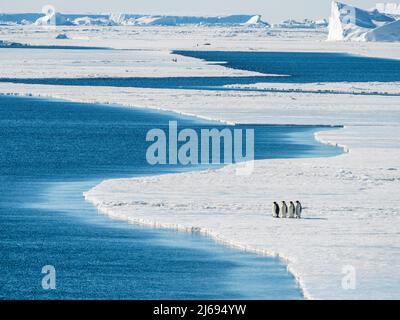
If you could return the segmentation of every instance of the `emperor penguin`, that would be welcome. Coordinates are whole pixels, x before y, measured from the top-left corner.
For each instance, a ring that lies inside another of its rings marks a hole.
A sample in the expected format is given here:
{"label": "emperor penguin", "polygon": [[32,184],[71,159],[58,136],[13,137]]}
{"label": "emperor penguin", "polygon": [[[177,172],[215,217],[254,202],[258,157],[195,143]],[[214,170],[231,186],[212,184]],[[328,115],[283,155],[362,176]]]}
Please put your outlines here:
{"label": "emperor penguin", "polygon": [[296,209],[295,207],[296,218],[301,219],[302,210],[302,206],[300,202],[301,201],[296,201]]}
{"label": "emperor penguin", "polygon": [[281,210],[281,217],[283,218],[287,218],[288,209],[287,205],[285,201],[282,201]]}
{"label": "emperor penguin", "polygon": [[295,214],[296,208],[295,210],[295,205],[292,200],[291,202],[290,200],[289,211],[289,218],[295,218]]}
{"label": "emperor penguin", "polygon": [[278,204],[279,203],[275,202],[273,204],[273,217],[278,218],[279,218],[280,209]]}

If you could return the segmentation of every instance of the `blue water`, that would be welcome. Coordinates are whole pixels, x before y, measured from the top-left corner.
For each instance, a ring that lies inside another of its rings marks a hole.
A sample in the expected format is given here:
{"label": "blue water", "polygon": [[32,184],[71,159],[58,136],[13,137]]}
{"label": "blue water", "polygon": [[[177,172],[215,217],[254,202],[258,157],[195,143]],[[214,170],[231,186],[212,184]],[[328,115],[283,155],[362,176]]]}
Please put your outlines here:
{"label": "blue water", "polygon": [[265,77],[262,82],[289,83],[343,82],[391,82],[400,80],[400,60],[368,57],[364,56],[339,53],[297,52],[265,52],[213,51],[175,51],[174,53],[190,57],[201,59],[231,68],[270,74],[287,75],[287,77]]}
{"label": "blue water", "polygon": [[[148,77],[92,78],[0,78],[0,82],[7,82],[33,84],[88,86],[103,86],[149,88],[172,89],[232,90],[244,91],[291,92],[291,89],[248,89],[226,88],[225,85],[248,85],[262,82],[267,83],[312,83],[335,82],[387,82],[400,81],[400,60],[396,60],[366,57],[355,55],[335,53],[285,52],[236,52],[214,51],[174,51],[175,54],[201,59],[236,69],[252,71],[269,74],[286,75],[282,77],[264,76],[246,76],[240,77],[234,76],[212,77],[168,77],[152,78]],[[354,93],[365,95],[399,95],[395,94],[369,92],[367,93]],[[348,92],[333,91],[329,93],[343,94]],[[55,57],[61,51],[54,50]],[[309,91],[295,90],[299,92],[311,92]]]}
{"label": "blue water", "polygon": [[[179,127],[203,128],[217,124],[172,114],[115,107],[30,98],[0,96],[0,298],[7,299],[301,299],[302,295],[292,276],[287,273],[285,265],[278,260],[229,249],[201,236],[140,227],[112,220],[101,215],[83,199],[82,193],[106,178],[166,173],[190,169],[176,166],[150,167],[144,157],[146,147],[145,134],[151,128],[166,128],[170,120],[177,120]],[[306,126],[256,126],[256,158],[312,156],[331,156],[341,153],[339,149],[318,144],[312,139],[314,131],[328,129]],[[44,265],[54,265],[57,272],[57,289],[48,291],[41,288],[41,270]]]}

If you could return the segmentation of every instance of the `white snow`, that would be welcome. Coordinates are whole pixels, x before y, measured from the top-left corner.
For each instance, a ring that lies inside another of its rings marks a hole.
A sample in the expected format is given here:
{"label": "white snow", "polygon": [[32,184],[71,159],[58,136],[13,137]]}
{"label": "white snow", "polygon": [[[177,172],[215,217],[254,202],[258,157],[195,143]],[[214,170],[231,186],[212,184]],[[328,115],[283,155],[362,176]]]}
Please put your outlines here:
{"label": "white snow", "polygon": [[327,19],[323,18],[323,19],[316,20],[315,23],[316,27],[328,27],[329,23]]}
{"label": "white snow", "polygon": [[332,1],[331,10],[331,16],[329,22],[329,28],[328,41],[341,41],[345,40],[360,41],[378,41],[383,42],[400,41],[399,23],[396,19],[396,16],[382,13],[377,10],[369,11],[365,10],[339,2]]}
{"label": "white snow", "polygon": [[[217,171],[198,172],[134,179],[125,179],[105,181],[86,193],[85,197],[99,208],[100,212],[115,218],[157,227],[173,228],[207,234],[228,245],[262,254],[278,255],[287,261],[289,270],[295,274],[308,298],[325,299],[394,299],[400,297],[400,275],[397,270],[400,262],[399,216],[400,200],[400,96],[368,95],[353,95],[357,92],[400,94],[399,83],[370,83],[258,84],[253,87],[288,90],[283,92],[250,92],[91,87],[76,87],[0,83],[0,93],[54,97],[75,101],[95,102],[161,109],[231,122],[293,124],[343,124],[346,128],[318,133],[317,138],[322,141],[346,146],[350,152],[335,158],[261,160],[256,162],[254,174],[247,177],[235,176],[235,166],[229,166]],[[195,26],[191,27],[122,27],[117,29],[96,27],[84,31],[78,27],[66,27],[62,32],[68,32],[70,45],[87,45],[146,50],[140,51],[104,51],[32,50],[0,49],[0,77],[17,77],[144,76],[235,75],[251,73],[226,68],[194,59],[170,55],[170,49],[198,49],[198,44],[210,42],[212,50],[235,50],[345,52],[400,59],[400,43],[359,42],[324,42],[324,30],[293,30],[271,29],[267,33],[259,28]],[[0,37],[6,41],[36,44],[61,44],[54,37],[59,31],[44,33],[25,27],[2,27]],[[271,219],[272,200],[302,200],[305,206],[304,219],[299,221]],[[356,290],[342,289],[343,268],[350,265],[356,269]],[[311,92],[291,92],[295,88]],[[331,94],[336,90],[342,94]]]}

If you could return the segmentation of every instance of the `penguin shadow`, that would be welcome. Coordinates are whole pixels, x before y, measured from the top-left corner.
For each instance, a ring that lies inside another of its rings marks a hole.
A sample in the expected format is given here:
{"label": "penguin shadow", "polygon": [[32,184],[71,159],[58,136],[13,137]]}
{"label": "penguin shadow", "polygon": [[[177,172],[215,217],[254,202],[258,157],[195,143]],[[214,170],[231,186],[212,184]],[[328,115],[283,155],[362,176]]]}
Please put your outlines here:
{"label": "penguin shadow", "polygon": [[[303,217],[300,219],[305,220],[320,220],[324,221],[328,220],[328,218],[318,217]],[[307,210],[307,207],[304,207],[304,210]]]}

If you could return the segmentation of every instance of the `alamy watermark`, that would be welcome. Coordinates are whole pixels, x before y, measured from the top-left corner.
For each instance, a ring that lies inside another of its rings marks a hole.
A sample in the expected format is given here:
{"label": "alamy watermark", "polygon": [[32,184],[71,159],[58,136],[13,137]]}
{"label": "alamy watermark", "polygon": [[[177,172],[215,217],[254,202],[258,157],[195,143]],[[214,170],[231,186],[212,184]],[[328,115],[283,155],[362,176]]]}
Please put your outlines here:
{"label": "alamy watermark", "polygon": [[52,265],[45,265],[44,267],[43,265],[42,271],[41,271],[44,275],[42,279],[41,286],[42,284],[42,289],[47,290],[52,290],[56,289],[56,270],[54,266]]}
{"label": "alamy watermark", "polygon": [[35,24],[40,27],[52,30],[56,29],[57,23],[57,15],[56,8],[52,5],[46,5],[42,7],[42,13],[45,15],[36,20]]}
{"label": "alamy watermark", "polygon": [[343,275],[341,284],[343,290],[355,290],[357,284],[356,271],[355,267],[351,265],[347,265],[342,268],[342,273]]}
{"label": "alamy watermark", "polygon": [[227,128],[219,129],[215,128],[205,129],[199,129],[200,133],[194,129],[186,128],[178,131],[178,123],[170,120],[167,133],[162,129],[153,129],[149,130],[146,136],[146,141],[153,143],[147,148],[146,155],[147,162],[151,165],[175,165],[179,164],[184,165],[230,164],[235,163],[242,163],[236,170],[236,175],[250,175],[254,169],[254,129],[247,129]]}

